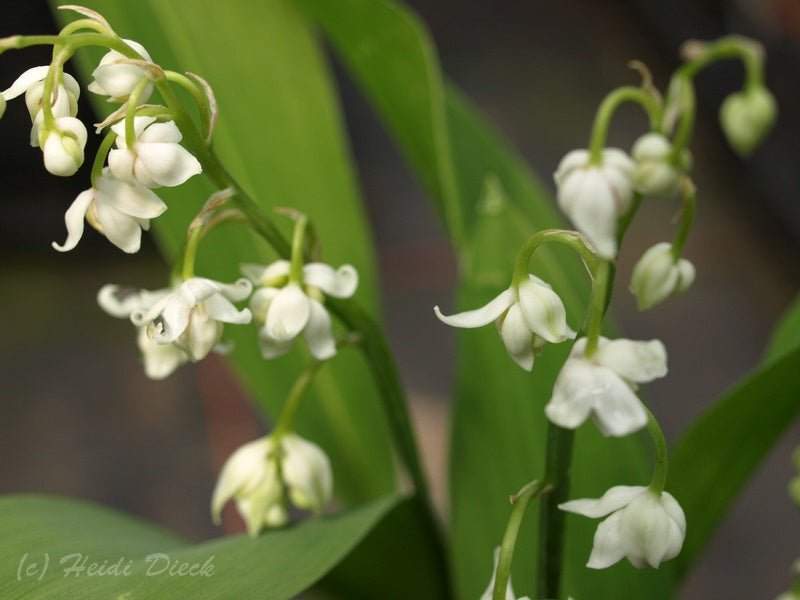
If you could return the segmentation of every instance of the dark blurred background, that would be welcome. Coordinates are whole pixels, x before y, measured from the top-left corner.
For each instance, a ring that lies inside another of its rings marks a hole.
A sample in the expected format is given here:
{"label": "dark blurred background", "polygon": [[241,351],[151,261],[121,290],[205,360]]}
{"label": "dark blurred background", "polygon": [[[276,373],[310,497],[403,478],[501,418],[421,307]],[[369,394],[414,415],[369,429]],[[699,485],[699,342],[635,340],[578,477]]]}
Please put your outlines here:
{"label": "dark blurred background", "polygon": [[[660,88],[678,64],[678,46],[687,38],[709,39],[735,31],[762,40],[768,52],[767,84],[779,100],[779,125],[749,162],[742,161],[726,146],[715,115],[724,96],[741,87],[742,69],[734,63],[714,67],[698,79],[699,117],[692,147],[700,202],[697,223],[685,251],[699,273],[691,292],[643,315],[638,313],[625,287],[636,256],[661,238],[675,208],[674,203],[647,202],[631,230],[622,257],[614,311],[624,334],[632,338],[661,337],[670,350],[670,378],[648,386],[647,396],[672,440],[706,406],[695,399],[714,399],[758,362],[772,326],[798,292],[800,247],[800,2],[794,0],[689,1],[440,0],[410,2],[433,32],[445,74],[458,83],[551,187],[550,175],[565,152],[585,145],[595,107],[610,88],[639,81],[625,65],[633,57],[648,63]],[[49,175],[42,169],[40,151],[26,147],[30,123],[22,101],[11,102],[2,121],[3,218],[0,222],[0,310],[8,316],[0,350],[0,492],[45,492],[89,499],[156,520],[192,540],[214,536],[207,507],[218,468],[230,450],[261,432],[257,418],[231,386],[225,366],[215,358],[180,370],[164,382],[147,381],[139,368],[132,327],[102,314],[93,300],[97,289],[111,279],[160,288],[164,269],[150,241],[135,259],[111,250],[104,239],[90,231],[75,251],[58,256],[49,243],[65,239],[63,212],[88,181],[88,173],[64,180]],[[453,333],[431,327],[431,305],[449,303],[455,283],[455,261],[442,230],[400,156],[351,82],[334,64],[360,177],[374,226],[391,340],[414,402],[414,415],[422,433],[426,461],[434,481],[444,482],[448,401],[453,369],[441,358],[453,355]],[[797,425],[776,448],[724,524],[680,597],[685,598],[771,598],[790,585],[790,563],[800,555],[800,516],[784,492],[792,471],[789,454],[800,438]],[[5,1],[0,36],[55,30],[44,1]],[[7,87],[24,69],[49,61],[47,50],[33,49],[0,57],[0,86]],[[610,142],[627,148],[646,124],[635,110],[623,110],[615,121]],[[213,399],[225,393],[227,408],[222,412]],[[445,491],[440,482],[436,494],[443,508]]]}

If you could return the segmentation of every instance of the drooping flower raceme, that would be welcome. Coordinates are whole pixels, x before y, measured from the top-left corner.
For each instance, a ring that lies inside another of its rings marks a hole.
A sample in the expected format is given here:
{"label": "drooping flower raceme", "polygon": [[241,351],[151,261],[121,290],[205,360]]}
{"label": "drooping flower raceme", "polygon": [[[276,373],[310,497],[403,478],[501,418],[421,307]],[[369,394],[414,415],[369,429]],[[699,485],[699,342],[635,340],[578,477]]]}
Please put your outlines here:
{"label": "drooping flower raceme", "polygon": [[[99,95],[109,96],[108,102],[125,102],[136,87],[147,76],[146,72],[134,64],[130,63],[128,57],[112,49],[102,57],[98,66],[92,73],[93,80],[88,86],[89,91]],[[123,42],[142,56],[147,62],[152,60],[149,54],[143,46],[137,42],[125,39]],[[153,86],[150,82],[139,96],[139,103],[145,103],[152,93]]]}
{"label": "drooping flower raceme", "polygon": [[148,308],[135,310],[131,314],[131,321],[138,327],[145,327],[149,339],[157,344],[172,344],[184,350],[192,361],[201,360],[219,343],[223,331],[223,323],[247,324],[253,319],[250,310],[246,308],[240,311],[232,304],[248,297],[252,290],[252,285],[247,279],[240,279],[233,284],[225,284],[208,279],[195,277],[181,282],[168,294],[160,298]]}
{"label": "drooping flower raceme", "polygon": [[581,338],[576,342],[555,383],[552,396],[545,408],[545,413],[550,421],[563,428],[575,429],[591,416],[604,436],[625,436],[644,427],[648,418],[644,407],[634,392],[637,383],[646,383],[667,374],[666,353],[664,346],[659,340],[643,341],[633,341],[625,339],[610,340],[600,337],[597,352],[591,357],[584,356],[587,338]]}
{"label": "drooping flower raceme", "polygon": [[63,252],[71,250],[76,247],[83,234],[84,228],[84,218],[115,245],[127,253],[136,253],[140,247],[142,230],[149,230],[149,220],[162,214],[167,208],[163,201],[148,188],[136,182],[127,182],[116,179],[106,167],[96,181],[95,186],[79,194],[65,214],[68,236],[63,245],[53,243],[54,248]]}
{"label": "drooping flower raceme", "polygon": [[483,326],[495,320],[506,349],[514,361],[525,370],[532,371],[535,357],[546,342],[559,343],[575,337],[575,333],[567,325],[565,308],[560,298],[547,283],[531,274],[528,280],[524,280],[517,286],[511,286],[481,308],[449,316],[443,315],[438,306],[434,307],[435,314],[442,322],[455,327],[474,328]]}
{"label": "drooping flower raceme", "polygon": [[268,266],[254,265],[242,265],[242,273],[258,286],[251,299],[250,305],[255,321],[260,324],[259,339],[262,356],[267,359],[283,355],[288,352],[295,338],[302,333],[312,355],[319,360],[325,360],[336,354],[336,347],[333,335],[331,318],[323,304],[325,295],[341,298],[349,298],[355,293],[358,283],[358,272],[350,265],[344,265],[337,269],[322,263],[310,263],[303,265],[301,282],[292,282],[289,277],[290,263],[285,260],[279,260]]}
{"label": "drooping flower raceme", "polygon": [[134,118],[135,143],[129,148],[125,138],[125,121],[120,122],[111,127],[112,131],[117,134],[116,147],[109,152],[108,164],[115,177],[127,181],[135,181],[150,188],[162,186],[170,187],[180,185],[193,176],[202,172],[202,168],[198,160],[187,150],[180,145],[182,136],[174,121],[158,122],[155,117],[138,117]]}
{"label": "drooping flower raceme", "polygon": [[610,488],[600,499],[585,499],[573,500],[559,505],[560,509],[592,518],[609,517],[600,523],[595,533],[593,547],[587,566],[594,569],[607,568],[625,557],[637,568],[649,566],[656,568],[663,562],[677,556],[682,547],[686,531],[686,522],[684,512],[673,496],[666,492],[658,492],[644,486],[617,486]]}
{"label": "drooping flower raceme", "polygon": [[226,461],[222,469],[212,497],[211,510],[214,522],[219,524],[221,510],[228,500],[233,498],[251,536],[257,535],[261,528],[282,526],[288,522],[287,499],[296,507],[319,513],[332,496],[333,480],[329,459],[321,448],[293,433],[288,433],[278,437],[266,436],[240,447]]}
{"label": "drooping flower raceme", "polygon": [[672,247],[670,243],[663,242],[655,245],[646,251],[639,260],[633,269],[630,287],[631,292],[635,295],[639,310],[646,310],[662,302],[671,296],[682,293],[690,287],[695,277],[695,269],[691,262],[683,258],[675,259],[672,254]]}
{"label": "drooping flower raceme", "polygon": [[687,149],[682,150],[677,165],[671,158],[673,146],[663,134],[651,132],[642,136],[634,143],[631,154],[635,164],[632,177],[635,189],[644,194],[658,196],[670,196],[677,192],[681,179],[691,165],[691,158]]}
{"label": "drooping flower raceme", "polygon": [[626,153],[619,149],[608,148],[603,150],[600,163],[596,165],[590,164],[590,153],[586,150],[575,150],[568,153],[561,161],[554,175],[558,190],[558,202],[560,207],[578,229],[588,237],[601,257],[608,260],[613,260],[617,254],[616,233],[617,221],[629,208],[633,190],[632,176],[635,164]]}
{"label": "drooping flower raceme", "polygon": [[[103,310],[112,316],[119,318],[129,318],[134,311],[146,311],[159,301],[173,292],[170,288],[153,291],[138,289],[124,288],[117,285],[109,284],[100,289],[97,298],[98,303]],[[151,340],[147,334],[146,327],[138,327],[137,342],[138,347],[141,352],[145,373],[149,378],[157,380],[164,379],[182,365],[189,362],[189,356],[185,351],[173,343],[169,344],[158,344]]]}

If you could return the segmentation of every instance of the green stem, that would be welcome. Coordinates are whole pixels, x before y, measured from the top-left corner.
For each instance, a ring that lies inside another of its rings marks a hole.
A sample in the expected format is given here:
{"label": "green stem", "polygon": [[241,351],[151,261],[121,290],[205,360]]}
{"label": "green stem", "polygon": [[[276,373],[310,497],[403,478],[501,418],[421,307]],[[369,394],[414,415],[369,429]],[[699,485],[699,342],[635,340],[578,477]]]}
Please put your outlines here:
{"label": "green stem", "polygon": [[64,63],[70,55],[66,49],[59,49],[57,52],[54,48],[54,55],[45,82],[41,101],[43,114],[43,130],[48,131],[52,129],[55,120],[52,110],[53,94],[58,82],[62,76]]}
{"label": "green stem", "polygon": [[599,261],[597,256],[587,243],[585,237],[577,231],[554,229],[540,231],[533,235],[518,252],[512,278],[512,285],[516,286],[528,278],[528,264],[537,248],[548,243],[558,243],[566,245],[575,251],[585,262],[590,273],[594,273]]}
{"label": "green stem", "polygon": [[286,433],[291,430],[294,417],[301,400],[313,381],[316,374],[320,368],[326,361],[314,360],[300,375],[295,382],[290,390],[288,397],[273,431],[272,435],[277,440]]}
{"label": "green stem", "polygon": [[194,268],[196,260],[196,256],[198,251],[200,242],[203,236],[203,226],[198,226],[190,229],[187,234],[187,242],[184,250],[181,273],[182,280],[185,281],[194,277]]}
{"label": "green stem", "polygon": [[605,146],[612,117],[621,104],[628,102],[634,102],[640,104],[648,114],[652,127],[657,127],[661,118],[661,106],[658,100],[644,89],[631,86],[625,86],[617,89],[608,94],[600,105],[596,114],[589,145],[590,154],[589,165],[599,165],[602,160],[602,151]]}
{"label": "green stem", "polygon": [[495,583],[492,595],[492,600],[505,600],[507,585],[511,575],[511,565],[519,530],[527,508],[532,499],[547,491],[543,481],[532,481],[527,484],[512,498],[513,506],[501,545],[495,576]]}
{"label": "green stem", "polygon": [[304,252],[304,248],[306,236],[306,230],[308,222],[308,217],[302,213],[297,219],[293,234],[291,254],[291,259],[289,275],[289,281],[297,284],[301,284],[303,280]]}
{"label": "green stem", "polygon": [[139,100],[143,92],[150,83],[149,78],[143,77],[136,85],[132,91],[127,101],[125,120],[125,140],[126,146],[129,151],[133,151],[136,143],[135,122]]}
{"label": "green stem", "polygon": [[651,490],[659,494],[664,491],[667,476],[668,466],[668,453],[665,438],[662,430],[655,417],[649,409],[643,405],[648,417],[647,428],[649,434],[653,442],[655,458],[654,463],[654,470],[652,480],[649,486]]}
{"label": "green stem", "polygon": [[584,354],[587,358],[593,356],[598,349],[599,339],[606,310],[606,305],[608,294],[610,287],[610,275],[611,263],[607,261],[603,261],[598,268],[595,279],[593,280],[589,311],[589,315],[587,329],[587,340]]}
{"label": "green stem", "polygon": [[181,86],[191,94],[200,113],[202,129],[202,135],[204,139],[207,139],[211,121],[211,108],[207,97],[203,90],[199,88],[196,82],[182,74],[172,71],[165,71],[166,79]]}
{"label": "green stem", "polygon": [[674,138],[671,152],[669,158],[674,164],[679,164],[682,152],[689,144],[694,126],[696,107],[696,95],[694,85],[691,77],[678,71],[675,76],[679,82],[675,87],[671,86],[670,89],[677,89],[682,98],[675,100],[681,104],[680,119],[676,133]]}
{"label": "green stem", "polygon": [[91,182],[93,187],[96,187],[96,183],[102,174],[102,172],[106,158],[117,137],[116,133],[109,130],[106,134],[98,150],[94,160],[91,172]]}
{"label": "green stem", "polygon": [[672,257],[676,261],[680,258],[684,246],[692,226],[696,210],[696,189],[692,182],[688,178],[684,180],[683,188],[684,192],[680,227],[672,243],[671,250]]}
{"label": "green stem", "polygon": [[70,36],[77,31],[84,29],[88,29],[101,34],[107,34],[108,32],[107,28],[100,23],[92,19],[87,18],[85,19],[79,19],[68,24],[59,32],[59,36],[64,37]]}

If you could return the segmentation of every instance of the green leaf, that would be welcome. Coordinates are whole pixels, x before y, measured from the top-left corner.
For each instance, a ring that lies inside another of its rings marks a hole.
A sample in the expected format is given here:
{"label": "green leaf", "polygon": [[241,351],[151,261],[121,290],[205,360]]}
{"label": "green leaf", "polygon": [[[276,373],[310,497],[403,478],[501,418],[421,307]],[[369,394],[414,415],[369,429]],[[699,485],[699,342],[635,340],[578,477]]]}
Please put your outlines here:
{"label": "green leaf", "polygon": [[777,441],[800,416],[800,374],[797,367],[800,363],[800,302],[795,302],[778,327],[762,365],[707,410],[679,439],[672,454],[668,487],[684,509],[687,519],[687,534],[683,549],[676,560],[680,574],[685,575],[707,544],[739,493]]}
{"label": "green leaf", "polygon": [[[362,281],[356,299],[373,315],[377,313],[374,266],[370,238],[329,73],[318,46],[301,15],[288,0],[228,4],[210,0],[140,1],[134,5],[124,0],[97,0],[83,3],[103,13],[122,37],[138,40],[164,68],[201,74],[214,87],[220,111],[214,149],[239,182],[263,207],[290,206],[308,212],[321,237],[326,261],[335,265],[350,263],[357,267]],[[304,401],[296,420],[298,431],[318,443],[329,453],[334,469],[337,496],[348,501],[362,501],[385,493],[395,487],[388,430],[376,389],[362,359],[353,350],[343,352],[320,372],[312,393]],[[254,327],[228,327],[224,336],[236,343],[231,361],[267,417],[275,417],[304,361],[302,348],[279,360],[263,361],[257,349]],[[198,260],[197,274],[221,280],[237,279],[239,262],[271,262],[277,256],[253,235],[239,228],[222,228],[204,240]],[[158,190],[170,209],[153,224],[166,256],[175,256],[189,222],[212,191],[204,177],[195,177],[182,187]],[[81,64],[86,80],[96,64],[83,55]],[[94,95],[95,106],[108,112],[106,102]]]}
{"label": "green leaf", "polygon": [[[3,540],[0,562],[6,575],[0,579],[0,597],[7,599],[135,598],[140,599],[187,598],[260,598],[275,600],[291,598],[317,581],[356,546],[398,504],[399,496],[390,496],[334,516],[310,519],[285,529],[269,531],[254,539],[244,536],[230,537],[192,545],[147,523],[115,511],[87,503],[53,497],[21,495],[0,497],[0,536]],[[107,569],[115,567],[116,575],[108,570],[91,575],[88,569],[93,565]],[[191,565],[196,565],[191,576],[188,570]]]}
{"label": "green leaf", "polygon": [[[459,255],[463,279],[458,306],[470,309],[485,303],[509,285],[514,255],[521,244],[536,230],[561,225],[542,186],[514,152],[505,146],[453,87],[444,85],[430,38],[417,18],[399,5],[385,0],[346,0],[335,4],[298,0],[303,9],[317,21],[334,49],[396,141],[442,214]],[[457,386],[451,452],[452,533],[451,544],[458,598],[474,598],[484,591],[490,577],[492,549],[499,544],[510,511],[506,496],[542,473],[544,418],[542,409],[568,348],[564,346],[548,348],[535,366],[533,376],[522,372],[507,356],[495,331],[490,327],[459,333]],[[566,588],[578,597],[668,597],[670,588],[669,567],[655,572],[637,571],[624,564],[607,572],[591,572],[583,567],[590,551],[595,522],[571,519]],[[576,446],[575,495],[601,495],[611,484],[645,484],[649,475],[646,455],[640,438],[606,441],[588,427],[579,432]],[[568,306],[571,324],[576,328],[587,298],[588,283],[581,263],[564,251],[547,248],[536,255],[531,269],[553,285]],[[535,514],[525,522],[514,571],[515,589],[524,593],[533,588],[535,558]]]}

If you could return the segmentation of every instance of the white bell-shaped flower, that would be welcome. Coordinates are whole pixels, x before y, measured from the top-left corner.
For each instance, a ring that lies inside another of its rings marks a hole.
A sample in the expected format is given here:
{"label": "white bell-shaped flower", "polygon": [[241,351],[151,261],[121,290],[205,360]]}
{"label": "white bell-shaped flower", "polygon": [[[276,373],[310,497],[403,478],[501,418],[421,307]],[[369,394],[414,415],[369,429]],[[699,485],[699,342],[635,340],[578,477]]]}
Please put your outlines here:
{"label": "white bell-shaped flower", "polygon": [[[492,600],[496,577],[498,562],[499,562],[500,548],[498,547],[494,549],[493,559],[494,563],[493,566],[492,575],[488,586],[480,598],[480,600]],[[516,595],[513,590],[511,579],[510,576],[506,587],[505,600],[529,600],[528,596],[517,599]]]}
{"label": "white bell-shaped flower", "polygon": [[191,177],[202,172],[202,168],[198,160],[187,150],[179,144],[182,138],[180,131],[173,121],[157,122],[156,118],[137,116],[134,120],[135,142],[131,149],[127,147],[125,136],[125,121],[119,122],[110,128],[117,134],[116,148],[109,151],[108,164],[115,177],[128,181],[136,181],[150,188],[162,186],[171,187],[182,184]]}
{"label": "white bell-shaped flower", "polygon": [[630,290],[636,297],[639,310],[646,310],[660,303],[670,297],[681,293],[688,289],[695,279],[695,269],[691,262],[683,258],[675,259],[672,255],[670,243],[664,242],[655,245],[647,250],[638,261],[633,270],[631,279]]}
{"label": "white bell-shaped flower", "polygon": [[[112,317],[129,319],[134,311],[147,310],[160,300],[173,292],[169,288],[153,291],[138,289],[124,288],[117,285],[109,284],[102,287],[98,293],[97,300],[101,308]],[[137,344],[142,354],[143,364],[146,376],[155,380],[164,379],[182,365],[189,362],[189,356],[184,350],[174,344],[158,344],[152,341],[147,334],[146,327],[138,327]]]}
{"label": "white bell-shaped flower", "polygon": [[720,107],[720,122],[724,133],[730,144],[737,153],[744,156],[749,155],[762,141],[772,128],[777,117],[777,104],[771,93],[761,85],[750,90],[745,90],[729,95]]}
{"label": "white bell-shaped flower", "polygon": [[643,194],[657,196],[671,196],[677,192],[681,179],[690,166],[691,160],[689,153],[685,148],[681,153],[679,164],[675,164],[670,158],[672,151],[672,145],[666,137],[659,133],[651,132],[642,136],[634,143],[631,154],[635,164],[632,178],[635,189]]}
{"label": "white bell-shaped flower", "polygon": [[126,253],[137,253],[140,247],[142,230],[148,230],[150,220],[162,214],[168,208],[150,189],[135,182],[122,181],[114,177],[106,167],[96,182],[94,187],[79,194],[65,214],[68,236],[63,245],[52,243],[55,249],[64,252],[74,249],[83,235],[84,227],[84,218],[110,241]]}
{"label": "white bell-shaped flower", "polygon": [[[135,88],[148,75],[143,69],[129,62],[129,58],[115,50],[111,50],[103,56],[98,66],[92,73],[93,80],[88,86],[89,91],[99,95],[108,96],[108,102],[122,102],[126,101]],[[152,61],[151,57],[144,47],[136,41],[124,39],[123,42],[140,54],[145,61]],[[139,103],[145,103],[152,93],[153,86],[151,82],[146,87],[139,98]]]}
{"label": "white bell-shaped flower", "polygon": [[318,514],[331,498],[333,489],[333,478],[329,459],[321,448],[293,433],[281,435],[278,441],[272,436],[266,436],[240,447],[229,457],[223,466],[212,497],[211,510],[214,522],[219,524],[221,511],[228,500],[233,498],[251,536],[256,536],[263,526],[272,527],[280,526],[288,522],[287,499],[299,508],[309,509]]}
{"label": "white bell-shaped flower", "polygon": [[554,175],[559,206],[570,219],[577,229],[586,235],[595,247],[600,257],[612,261],[617,255],[616,232],[618,218],[628,210],[632,199],[633,187],[632,177],[634,164],[630,157],[620,149],[608,148],[602,151],[602,159],[599,165],[589,165],[590,153],[586,150],[575,150],[568,153],[561,161]]}
{"label": "white bell-shaped flower", "polygon": [[480,327],[495,321],[504,344],[510,356],[519,366],[528,371],[532,370],[535,356],[540,353],[542,347],[546,342],[559,343],[575,337],[575,332],[567,326],[565,308],[560,298],[547,283],[531,274],[528,279],[521,282],[518,287],[511,286],[481,308],[448,316],[443,315],[438,306],[434,307],[435,314],[443,322],[454,327],[473,328]]}
{"label": "white bell-shaped flower", "polygon": [[289,282],[290,263],[285,260],[280,260],[268,266],[252,265],[242,265],[241,272],[258,286],[251,299],[250,306],[256,322],[262,325],[259,332],[259,339],[262,356],[267,359],[283,355],[288,352],[295,338],[302,333],[312,355],[319,360],[325,360],[336,354],[331,318],[322,302],[325,295],[341,298],[349,298],[355,293],[358,283],[358,272],[350,265],[344,265],[337,269],[322,263],[309,263],[303,266],[301,282]]}
{"label": "white bell-shaped flower", "polygon": [[656,568],[663,562],[678,555],[683,544],[686,530],[686,522],[684,512],[673,496],[666,492],[656,492],[645,486],[616,486],[611,488],[599,499],[585,499],[573,500],[559,505],[560,509],[592,518],[609,517],[600,523],[595,533],[593,547],[587,566],[594,569],[607,568],[625,557],[637,568],[649,566]]}
{"label": "white bell-shaped flower", "polygon": [[81,121],[73,117],[60,117],[55,119],[53,127],[48,130],[40,128],[38,132],[42,149],[45,167],[51,174],[59,176],[72,176],[84,162],[84,151],[87,139],[87,130]]}
{"label": "white bell-shaped flower", "polygon": [[[31,131],[30,142],[32,146],[36,147],[40,146],[39,130],[43,122],[42,106],[45,82],[50,70],[50,65],[28,69],[6,90],[1,94],[5,101],[16,98],[24,93],[27,106],[33,126]],[[62,72],[61,78],[55,87],[51,107],[52,113],[55,118],[66,117],[75,117],[77,113],[77,104],[80,93],[80,87],[77,81],[70,75]]]}
{"label": "white bell-shaped flower", "polygon": [[173,344],[184,350],[194,362],[205,357],[220,341],[223,330],[223,323],[246,324],[253,318],[249,309],[237,310],[232,303],[243,300],[249,296],[252,291],[252,285],[247,279],[240,279],[233,284],[225,284],[204,278],[191,278],[180,283],[171,292],[157,301],[147,309],[136,310],[131,313],[131,321],[138,327],[146,327],[147,334],[152,341],[158,344]]}
{"label": "white bell-shaped flower", "polygon": [[640,341],[621,339],[611,341],[601,337],[597,352],[589,358],[585,357],[586,338],[582,338],[576,342],[555,383],[551,399],[545,407],[545,413],[550,421],[563,428],[575,429],[591,416],[604,436],[624,436],[643,428],[647,422],[647,413],[634,391],[637,385],[662,377],[667,374],[666,351],[660,340]]}

